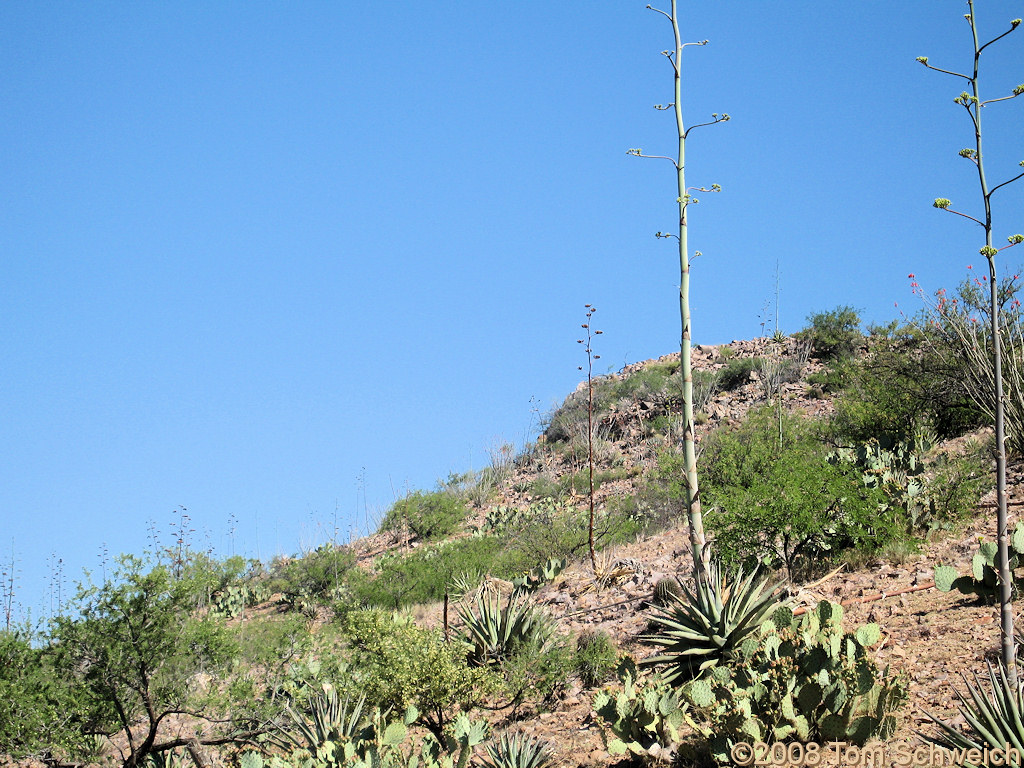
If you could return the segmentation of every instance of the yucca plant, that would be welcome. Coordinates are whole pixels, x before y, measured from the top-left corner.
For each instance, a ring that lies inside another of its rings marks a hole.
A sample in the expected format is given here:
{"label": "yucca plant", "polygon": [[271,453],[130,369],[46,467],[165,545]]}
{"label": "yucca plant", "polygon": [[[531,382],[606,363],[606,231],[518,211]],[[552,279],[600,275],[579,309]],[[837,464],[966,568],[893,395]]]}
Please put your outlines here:
{"label": "yucca plant", "polygon": [[465,607],[459,609],[459,614],[466,628],[470,662],[476,665],[499,663],[513,655],[517,648],[531,641],[537,641],[541,647],[552,635],[554,627],[545,615],[530,601],[518,595],[511,597],[506,605],[502,606],[500,597],[480,594],[476,601],[476,612]]}
{"label": "yucca plant", "polygon": [[553,763],[553,754],[551,748],[545,741],[520,734],[502,734],[499,740],[495,743],[486,745],[487,756],[481,759],[481,765],[485,768],[545,768]]}
{"label": "yucca plant", "polygon": [[781,584],[768,585],[766,577],[757,569],[745,577],[742,568],[731,578],[724,577],[720,566],[713,563],[705,580],[698,580],[693,593],[684,586],[681,595],[667,594],[668,605],[655,609],[648,618],[655,632],[641,638],[646,642],[664,649],[662,653],[643,662],[643,666],[664,666],[661,675],[671,685],[678,685],[698,677],[721,662],[728,660],[735,649],[767,619],[784,601],[780,594]]}
{"label": "yucca plant", "polygon": [[925,737],[936,744],[953,750],[978,749],[1003,749],[1008,745],[1024,755],[1024,724],[1022,720],[1024,709],[1024,685],[1012,682],[1003,664],[996,667],[987,662],[988,672],[988,691],[975,672],[973,685],[964,678],[970,700],[957,689],[956,693],[961,702],[960,710],[972,732],[967,734],[928,713],[928,717],[940,727],[939,737]]}

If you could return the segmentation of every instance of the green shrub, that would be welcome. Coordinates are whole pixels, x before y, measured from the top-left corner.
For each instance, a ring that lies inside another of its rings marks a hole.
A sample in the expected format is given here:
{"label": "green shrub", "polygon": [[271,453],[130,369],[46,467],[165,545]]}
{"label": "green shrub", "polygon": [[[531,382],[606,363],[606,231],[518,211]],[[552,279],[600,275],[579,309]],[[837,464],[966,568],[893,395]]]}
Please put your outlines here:
{"label": "green shrub", "polygon": [[920,326],[910,325],[871,339],[866,355],[851,362],[844,372],[845,379],[842,393],[836,400],[836,411],[832,421],[835,437],[845,442],[864,442],[871,439],[899,441],[910,439],[925,426],[933,427],[939,438],[949,438],[961,435],[986,423],[985,415],[971,400],[964,385],[962,363],[943,352],[943,344],[936,334],[923,331]]}
{"label": "green shrub", "polygon": [[502,677],[512,705],[518,706],[527,701],[531,701],[546,705],[562,697],[568,688],[568,682],[575,669],[575,654],[562,636],[554,636],[545,642],[536,637],[519,648],[515,654],[503,661],[498,670]]}
{"label": "green shrub", "polygon": [[760,358],[732,358],[718,374],[718,384],[722,390],[729,391],[737,389],[750,381],[752,371],[759,370]]}
{"label": "green shrub", "polygon": [[367,606],[379,606],[397,609],[404,606],[442,600],[446,589],[457,575],[468,573],[489,573],[495,577],[508,579],[540,562],[525,555],[522,551],[504,546],[502,540],[493,536],[476,536],[446,542],[405,553],[398,552],[383,556],[376,563],[377,573],[370,577],[359,578],[357,569],[349,581],[353,597],[357,603]]}
{"label": "green shrub", "polygon": [[339,547],[329,544],[324,544],[303,556],[279,561],[273,565],[274,571],[268,582],[269,589],[297,598],[316,599],[322,601],[336,595],[343,587],[348,573],[356,566],[356,554],[346,547]]}
{"label": "green shrub", "polygon": [[731,764],[730,750],[737,742],[799,742],[821,744],[838,740],[862,746],[871,739],[887,739],[897,728],[896,713],[908,699],[905,679],[878,669],[867,650],[881,639],[878,626],[870,623],[853,632],[843,632],[841,607],[823,600],[816,609],[796,618],[788,608],[779,609],[761,632],[743,643],[729,666],[718,666],[712,676],[687,684],[682,690],[687,700],[696,708],[703,735],[709,739],[711,755],[718,763]]}
{"label": "green shrub", "polygon": [[602,684],[609,680],[614,673],[618,663],[618,650],[612,638],[604,630],[591,630],[583,631],[577,640],[575,663],[576,672],[585,688],[592,688]]}
{"label": "green shrub", "polygon": [[457,531],[469,514],[469,509],[455,493],[440,491],[428,493],[417,491],[396,502],[387,513],[381,525],[381,530],[398,530],[405,526],[420,540],[429,541],[447,536]]}
{"label": "green shrub", "polygon": [[444,728],[456,711],[469,712],[487,697],[503,688],[500,681],[487,667],[472,667],[467,663],[464,648],[460,643],[447,643],[441,633],[417,627],[408,620],[377,609],[351,612],[346,618],[344,628],[355,668],[363,675],[362,686],[368,701],[381,708],[403,713],[412,704],[419,712],[417,723],[426,727],[439,739],[443,739]]}
{"label": "green shrub", "polygon": [[48,649],[34,647],[28,632],[21,629],[0,631],[0,751],[16,758],[44,755],[53,751],[69,750],[73,753],[84,741],[76,715],[77,706],[71,689],[53,667],[52,654]]}
{"label": "green shrub", "polygon": [[863,341],[863,336],[860,330],[860,318],[856,309],[843,305],[830,311],[813,313],[807,317],[809,325],[797,334],[797,338],[810,341],[813,356],[822,360],[845,359],[852,357]]}
{"label": "green shrub", "polygon": [[[708,511],[704,524],[714,533],[718,553],[728,565],[758,560],[772,567],[785,566],[791,576],[812,566],[823,566],[829,558],[847,548],[876,549],[904,535],[905,521],[899,516],[882,517],[876,512],[885,499],[881,489],[865,487],[856,468],[848,465],[832,465],[827,461],[811,421],[783,414],[780,428],[779,415],[768,407],[751,412],[745,422],[737,427],[717,430],[704,440],[702,492]],[[663,455],[658,472],[676,498],[682,498],[681,458],[674,453]]]}

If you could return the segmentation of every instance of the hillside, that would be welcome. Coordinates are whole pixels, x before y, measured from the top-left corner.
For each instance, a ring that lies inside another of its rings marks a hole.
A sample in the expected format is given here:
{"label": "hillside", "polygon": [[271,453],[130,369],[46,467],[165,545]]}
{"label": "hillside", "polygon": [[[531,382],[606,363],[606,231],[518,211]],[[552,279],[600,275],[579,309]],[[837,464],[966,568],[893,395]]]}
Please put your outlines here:
{"label": "hillside", "polygon": [[[594,381],[594,467],[598,541],[596,569],[586,556],[586,511],[589,505],[586,381],[553,413],[538,440],[516,456],[507,448],[495,448],[490,468],[444,480],[435,492],[415,492],[389,510],[378,533],[345,546],[330,546],[270,564],[211,563],[179,551],[156,558],[171,574],[147,599],[159,601],[190,579],[181,606],[210,632],[226,632],[240,644],[226,667],[212,651],[199,686],[194,670],[157,724],[141,710],[126,720],[101,706],[71,723],[87,723],[92,753],[57,748],[52,762],[127,764],[149,733],[161,753],[213,764],[234,765],[245,750],[285,754],[258,734],[295,726],[281,707],[299,712],[327,687],[397,705],[421,700],[434,685],[461,697],[420,713],[411,735],[451,727],[460,708],[489,723],[492,733],[522,733],[548,740],[560,766],[614,764],[601,733],[608,725],[594,714],[594,694],[605,685],[616,691],[614,665],[627,656],[641,662],[656,651],[645,639],[656,588],[668,578],[693,583],[685,518],[671,486],[679,407],[677,354],[631,365]],[[876,622],[882,634],[870,649],[878,663],[904,676],[909,696],[889,745],[911,743],[928,724],[926,711],[961,723],[955,691],[962,672],[983,670],[984,660],[997,658],[999,628],[996,609],[959,593],[930,589],[935,565],[946,562],[966,572],[980,536],[992,539],[991,494],[984,496],[976,461],[987,438],[984,429],[944,438],[932,427],[915,437],[910,463],[896,467],[897,443],[882,470],[824,457],[844,444],[835,416],[863,418],[869,379],[856,368],[892,349],[886,337],[863,339],[859,334],[846,356],[823,356],[808,335],[694,347],[701,461],[710,476],[707,521],[724,555],[750,557],[750,541],[775,541],[774,522],[744,540],[751,512],[725,492],[720,467],[738,445],[751,463],[769,460],[756,452],[760,422],[779,432],[777,454],[854,477],[876,495],[864,496],[873,517],[898,519],[897,529],[815,528],[799,546],[779,549],[776,564],[797,608],[828,600],[846,605],[846,627]],[[466,632],[465,619],[499,594],[507,604],[517,584],[551,621],[551,641],[465,668],[458,643],[431,645],[443,629],[452,639]],[[70,617],[48,648],[86,647],[83,624]],[[92,621],[117,621],[93,595],[85,600]],[[136,706],[150,694],[127,683],[123,702]],[[1012,467],[1010,497],[1016,506],[1024,474]],[[214,717],[186,705],[198,689]],[[198,634],[182,652],[188,658],[204,647]],[[55,698],[67,692],[51,680],[45,695]],[[772,500],[758,497],[753,508],[769,510]],[[137,567],[127,583],[147,584]],[[781,469],[782,473],[806,472],[803,463]],[[249,702],[231,704],[236,687]],[[392,625],[391,608],[405,617]],[[509,705],[510,689],[522,695]]]}

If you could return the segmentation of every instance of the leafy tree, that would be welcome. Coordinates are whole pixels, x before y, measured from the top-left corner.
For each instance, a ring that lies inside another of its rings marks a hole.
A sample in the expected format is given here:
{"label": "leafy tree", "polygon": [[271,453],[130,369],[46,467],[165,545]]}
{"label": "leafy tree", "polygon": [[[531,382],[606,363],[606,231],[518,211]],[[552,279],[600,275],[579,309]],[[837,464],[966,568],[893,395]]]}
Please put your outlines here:
{"label": "leafy tree", "polygon": [[84,727],[89,732],[111,734],[120,730],[129,744],[124,767],[135,768],[151,755],[179,747],[228,743],[236,738],[232,734],[185,739],[181,738],[159,739],[161,726],[171,715],[187,715],[209,723],[216,708],[217,691],[213,675],[233,657],[233,647],[225,628],[209,618],[198,618],[190,613],[196,599],[191,582],[174,578],[166,566],[157,566],[146,572],[142,559],[123,555],[114,577],[101,586],[81,586],[68,615],[56,619],[51,644],[62,672],[75,684],[82,699]]}
{"label": "leafy tree", "polygon": [[1022,172],[994,186],[989,185],[984,166],[982,122],[983,107],[993,103],[1012,99],[1024,93],[1024,84],[1016,86],[1011,94],[985,100],[981,99],[979,83],[979,66],[982,52],[994,43],[1015,31],[1022,23],[1020,17],[1011,21],[1008,30],[985,43],[980,44],[973,0],[968,0],[968,14],[964,15],[971,29],[973,44],[973,65],[969,75],[931,65],[927,57],[918,57],[917,61],[930,69],[964,80],[969,90],[963,90],[954,101],[965,109],[973,128],[974,138],[973,146],[960,149],[959,155],[973,164],[977,174],[983,211],[976,216],[953,209],[950,199],[936,198],[934,207],[966,218],[985,229],[985,243],[979,252],[986,260],[988,266],[989,312],[992,375],[995,409],[994,413],[996,466],[997,522],[1001,600],[1002,658],[1011,682],[1015,687],[1017,682],[1009,558],[1009,537],[1006,492],[1006,461],[999,289],[999,281],[995,259],[1000,250],[1024,242],[1024,235],[1014,234],[1008,238],[1009,244],[998,250],[994,245],[992,199],[995,192],[1024,176]]}
{"label": "leafy tree", "polygon": [[70,687],[54,671],[50,649],[33,647],[30,633],[23,629],[12,629],[0,632],[0,751],[16,758],[49,756],[56,751],[73,752],[81,734],[75,721],[75,708]]}
{"label": "leafy tree", "polygon": [[680,267],[680,302],[681,336],[680,357],[683,391],[683,439],[685,505],[687,509],[695,573],[700,577],[707,572],[710,562],[710,551],[706,544],[696,461],[693,377],[691,350],[692,330],[690,307],[690,256],[688,244],[688,208],[699,201],[690,193],[720,191],[720,185],[714,184],[710,187],[687,187],[685,175],[685,149],[687,136],[695,128],[730,120],[729,114],[713,114],[710,121],[686,126],[683,118],[681,77],[683,48],[688,45],[704,46],[708,40],[691,43],[682,43],[677,11],[677,0],[671,0],[670,13],[648,6],[671,22],[674,38],[673,50],[663,52],[674,70],[674,100],[671,104],[655,106],[660,110],[673,110],[677,129],[678,149],[675,157],[644,154],[641,149],[631,149],[628,154],[669,160],[675,167],[677,178],[678,234],[658,232],[656,236],[660,238],[674,237],[677,241]]}
{"label": "leafy tree", "polygon": [[820,438],[806,419],[785,415],[780,446],[777,416],[768,407],[753,411],[739,428],[718,430],[706,439],[704,492],[713,515],[709,515],[720,556],[727,562],[740,563],[754,559],[787,569],[791,577],[808,565],[847,548],[875,549],[903,534],[903,520],[877,513],[885,498],[879,489],[866,487],[853,466],[830,463],[822,453]]}
{"label": "leafy tree", "polygon": [[843,360],[852,357],[863,339],[860,329],[860,318],[858,312],[852,307],[844,305],[829,311],[813,313],[807,317],[809,326],[796,335],[810,342],[812,354],[822,360]]}

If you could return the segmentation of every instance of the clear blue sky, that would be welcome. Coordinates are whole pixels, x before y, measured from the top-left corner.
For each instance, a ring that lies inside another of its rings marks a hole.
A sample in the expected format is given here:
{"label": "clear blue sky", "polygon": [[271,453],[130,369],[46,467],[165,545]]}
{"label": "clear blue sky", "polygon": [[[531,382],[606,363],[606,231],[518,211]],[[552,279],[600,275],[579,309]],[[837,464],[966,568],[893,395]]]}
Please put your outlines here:
{"label": "clear blue sky", "polygon": [[[0,4],[0,344],[0,561],[16,561],[19,601],[37,617],[48,610],[51,563],[62,558],[67,589],[86,567],[98,572],[101,552],[142,551],[151,520],[167,544],[178,506],[188,507],[196,545],[266,557],[317,544],[337,525],[344,537],[401,492],[485,463],[495,440],[521,442],[535,430],[534,404],[544,412],[577,384],[582,351],[575,341],[586,303],[596,304],[602,363],[614,368],[678,348],[677,264],[671,243],[652,236],[673,226],[675,190],[670,164],[626,156],[627,148],[671,154],[675,142],[672,116],[651,107],[671,100],[671,69],[659,52],[671,45],[671,28],[643,2],[312,2],[42,3],[13,0]],[[956,152],[971,141],[965,113],[951,101],[963,86],[914,63],[919,54],[940,66],[968,67],[970,36],[960,0],[681,2],[685,40],[711,39],[684,56],[687,119],[698,123],[714,111],[731,113],[732,122],[691,133],[687,171],[691,183],[724,187],[692,210],[694,327],[698,344],[758,336],[779,266],[781,329],[798,331],[808,313],[850,303],[870,322],[894,318],[894,302],[914,310],[907,273],[930,289],[957,283],[983,243],[972,225],[930,207],[937,195],[976,210],[976,181]],[[1024,98],[986,109],[989,173],[995,181],[1013,174],[1024,155]],[[999,44],[984,65],[988,97],[1024,81],[1024,31]],[[1024,230],[1024,184],[997,200],[1000,235]],[[979,21],[994,34],[1024,11],[1024,3],[979,1]]]}

